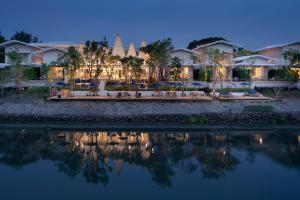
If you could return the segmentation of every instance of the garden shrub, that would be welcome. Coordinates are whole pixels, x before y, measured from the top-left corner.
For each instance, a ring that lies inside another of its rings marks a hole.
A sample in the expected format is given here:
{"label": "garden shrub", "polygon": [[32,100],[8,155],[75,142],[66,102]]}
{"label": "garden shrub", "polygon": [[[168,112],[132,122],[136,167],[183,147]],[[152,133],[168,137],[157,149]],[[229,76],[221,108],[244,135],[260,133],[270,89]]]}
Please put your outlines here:
{"label": "garden shrub", "polygon": [[234,69],[233,72],[233,77],[237,77],[239,80],[246,81],[250,80],[251,72],[251,70],[250,69],[236,68],[238,69]]}
{"label": "garden shrub", "polygon": [[23,71],[24,79],[25,80],[39,80],[40,74],[40,69],[38,68],[28,68]]}
{"label": "garden shrub", "polygon": [[299,77],[298,73],[295,71],[291,70],[287,68],[282,68],[280,69],[272,69],[268,71],[268,78],[270,79],[274,79],[280,81],[291,81],[293,82],[298,81]]}

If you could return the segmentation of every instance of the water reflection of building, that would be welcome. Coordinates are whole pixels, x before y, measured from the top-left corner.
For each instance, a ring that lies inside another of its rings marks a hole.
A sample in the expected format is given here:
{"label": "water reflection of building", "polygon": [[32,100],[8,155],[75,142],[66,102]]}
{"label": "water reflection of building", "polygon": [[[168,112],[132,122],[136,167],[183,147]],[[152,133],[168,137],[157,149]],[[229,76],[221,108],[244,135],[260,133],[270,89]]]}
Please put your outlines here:
{"label": "water reflection of building", "polygon": [[163,132],[109,131],[51,131],[46,134],[36,133],[31,131],[22,130],[11,132],[0,132],[0,162],[12,166],[20,166],[37,161],[40,158],[46,159],[54,161],[60,170],[71,176],[75,176],[81,173],[85,176],[87,181],[96,183],[101,182],[105,185],[109,180],[109,174],[113,172],[121,175],[124,164],[133,164],[146,169],[157,183],[164,185],[169,185],[175,168],[191,173],[200,170],[206,178],[218,178],[223,176],[228,171],[234,171],[239,164],[239,160],[234,153],[233,149],[248,152],[246,160],[250,162],[255,162],[255,155],[263,153],[269,158],[286,166],[300,169],[300,154],[299,135],[290,132],[281,134],[271,131],[221,131],[192,133],[180,132]]}

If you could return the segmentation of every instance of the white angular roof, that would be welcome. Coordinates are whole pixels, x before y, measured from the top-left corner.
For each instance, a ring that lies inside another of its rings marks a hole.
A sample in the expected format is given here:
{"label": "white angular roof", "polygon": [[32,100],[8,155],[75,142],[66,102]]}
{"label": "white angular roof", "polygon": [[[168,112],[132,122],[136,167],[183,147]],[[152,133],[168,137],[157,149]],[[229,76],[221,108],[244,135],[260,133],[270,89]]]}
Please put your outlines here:
{"label": "white angular roof", "polygon": [[0,44],[0,46],[4,46],[3,47],[13,44],[19,44],[27,46],[34,48],[40,49],[44,49],[43,48],[36,46],[32,45],[32,43],[27,43],[16,40],[11,40]]}
{"label": "white angular roof", "polygon": [[184,48],[177,48],[179,49],[175,49],[169,52],[171,53],[181,51],[187,52],[193,54],[199,54],[199,52],[192,50]]}
{"label": "white angular roof", "polygon": [[71,46],[79,46],[83,44],[83,42],[44,42],[40,43],[29,43],[30,45],[38,47],[47,48],[67,48]]}
{"label": "white angular roof", "polygon": [[34,52],[36,54],[42,54],[52,51],[58,51],[65,52],[67,51],[62,49],[56,48],[46,48],[48,49],[44,49]]}
{"label": "white angular roof", "polygon": [[235,58],[234,57],[234,62],[236,66],[250,66],[248,65],[255,66],[276,66],[280,65],[280,62],[276,59],[269,57],[261,55],[251,55],[249,56],[243,56]]}
{"label": "white angular roof", "polygon": [[242,46],[238,44],[231,42],[223,40],[219,40],[219,41],[214,42],[203,45],[198,46],[192,50],[203,48],[204,48],[218,44],[223,44],[236,48],[241,48]]}
{"label": "white angular roof", "polygon": [[268,46],[257,50],[257,51],[261,51],[275,48],[281,48],[292,45],[296,44],[300,44],[300,41],[296,42],[294,42],[281,44],[277,44]]}
{"label": "white angular roof", "polygon": [[127,57],[128,56],[136,57],[137,55],[136,49],[134,43],[130,43],[129,48],[127,53]]}
{"label": "white angular roof", "polygon": [[126,53],[125,55],[125,50],[123,46],[122,40],[119,34],[118,36],[117,34],[113,48],[112,55],[115,56],[120,56],[121,58],[125,57]]}

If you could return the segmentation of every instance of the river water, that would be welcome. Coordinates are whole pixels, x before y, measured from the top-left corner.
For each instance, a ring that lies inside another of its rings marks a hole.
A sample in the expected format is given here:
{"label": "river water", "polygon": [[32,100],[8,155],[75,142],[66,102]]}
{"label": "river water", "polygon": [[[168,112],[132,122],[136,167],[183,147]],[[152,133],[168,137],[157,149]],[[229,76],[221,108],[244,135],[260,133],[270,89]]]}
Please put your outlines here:
{"label": "river water", "polygon": [[300,128],[291,127],[261,128],[206,128],[160,128],[154,127],[140,128],[128,127],[123,129],[119,127],[112,126],[108,128],[94,127],[76,128],[69,126],[23,126],[19,124],[15,126],[0,126],[0,199],[6,200],[15,199],[73,199],[187,199],[298,199],[300,182]]}

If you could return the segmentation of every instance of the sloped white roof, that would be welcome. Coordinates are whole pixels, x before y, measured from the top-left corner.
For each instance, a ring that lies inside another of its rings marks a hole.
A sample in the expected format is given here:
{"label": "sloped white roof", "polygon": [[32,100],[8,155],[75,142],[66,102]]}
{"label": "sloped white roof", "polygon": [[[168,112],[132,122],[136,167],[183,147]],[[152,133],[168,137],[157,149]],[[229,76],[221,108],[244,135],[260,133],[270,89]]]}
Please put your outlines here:
{"label": "sloped white roof", "polygon": [[32,45],[32,43],[27,43],[16,40],[11,40],[0,44],[0,46],[4,46],[3,47],[13,44],[20,44],[34,48],[43,49],[43,48],[36,46]]}
{"label": "sloped white roof", "polygon": [[268,60],[272,60],[276,61],[276,59],[266,56],[262,55],[251,55],[249,56],[243,56],[235,58],[234,57],[234,61],[238,61],[237,62],[250,59],[253,58],[251,59],[259,58]]}
{"label": "sloped white roof", "polygon": [[205,48],[213,45],[220,44],[224,44],[230,46],[239,48],[242,47],[241,45],[234,43],[222,40],[221,40],[207,44],[198,46],[195,48],[193,50],[201,48]]}
{"label": "sloped white roof", "polygon": [[34,52],[36,54],[43,54],[50,51],[56,51],[67,52],[65,50],[57,48],[49,48],[45,49]]}
{"label": "sloped white roof", "polygon": [[257,51],[261,51],[275,48],[281,48],[295,44],[300,44],[300,41],[296,42],[294,42],[281,44],[277,44],[268,46],[257,50]]}
{"label": "sloped white roof", "polygon": [[130,43],[129,48],[127,54],[127,56],[131,56],[136,57],[137,55],[136,49],[134,43]]}
{"label": "sloped white roof", "polygon": [[198,54],[200,52],[196,52],[196,51],[184,48],[179,48],[177,49],[171,50],[170,53],[181,51],[183,51],[194,54]]}
{"label": "sloped white roof", "polygon": [[43,43],[29,43],[30,45],[38,47],[48,48],[52,47],[53,48],[66,48],[72,46],[79,46],[83,44],[83,42],[47,42]]}
{"label": "sloped white roof", "polygon": [[123,46],[122,40],[119,34],[118,36],[117,34],[113,48],[112,55],[115,56],[125,57],[125,50]]}
{"label": "sloped white roof", "polygon": [[[276,66],[280,65],[280,62],[276,59],[261,55],[252,55],[248,56],[243,56],[235,58],[234,57],[234,62],[236,66],[250,66],[248,65],[255,66]],[[259,60],[257,59],[262,59],[265,61]]]}

